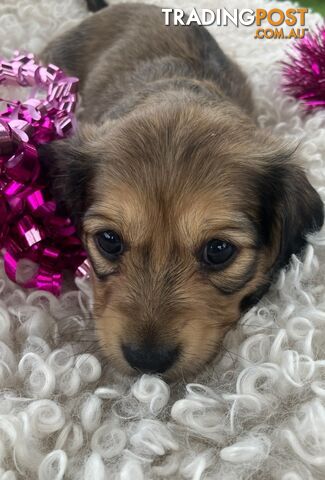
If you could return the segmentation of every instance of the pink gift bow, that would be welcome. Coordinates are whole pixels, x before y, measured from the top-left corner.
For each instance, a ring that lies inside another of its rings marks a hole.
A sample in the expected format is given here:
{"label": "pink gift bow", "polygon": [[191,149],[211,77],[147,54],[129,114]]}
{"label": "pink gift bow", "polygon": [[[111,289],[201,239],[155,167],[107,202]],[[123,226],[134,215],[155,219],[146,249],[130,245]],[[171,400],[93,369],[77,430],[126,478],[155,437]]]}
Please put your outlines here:
{"label": "pink gift bow", "polygon": [[[45,90],[45,99],[38,99],[33,95],[24,102],[14,101],[7,102],[7,106],[0,114],[0,249],[4,249],[4,268],[9,278],[24,287],[44,289],[58,296],[61,292],[64,270],[69,270],[80,276],[89,274],[89,267],[84,250],[70,219],[60,214],[47,186],[41,169],[36,146],[45,143],[68,136],[74,129],[74,112],[77,99],[78,79],[74,77],[67,77],[59,67],[50,64],[46,67],[39,64],[32,53],[24,54],[16,52],[11,60],[0,60],[0,85],[15,85],[34,87],[34,91]],[[39,266],[36,272],[30,279],[18,283],[17,276],[18,262],[24,258],[34,262]]]}
{"label": "pink gift bow", "polygon": [[293,45],[293,49],[287,54],[287,60],[282,62],[283,66],[283,87],[285,92],[290,95],[303,102],[306,111],[310,112],[316,109],[325,108],[325,24],[318,26],[314,32],[307,33],[305,37],[296,41]]}

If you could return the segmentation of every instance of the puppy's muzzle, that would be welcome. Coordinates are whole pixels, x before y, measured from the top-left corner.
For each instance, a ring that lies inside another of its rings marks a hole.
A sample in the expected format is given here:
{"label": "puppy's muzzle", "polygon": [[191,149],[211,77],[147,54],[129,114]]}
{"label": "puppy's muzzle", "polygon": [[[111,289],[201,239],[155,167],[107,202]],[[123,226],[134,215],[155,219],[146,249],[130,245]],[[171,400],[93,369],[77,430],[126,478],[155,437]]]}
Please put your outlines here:
{"label": "puppy's muzzle", "polygon": [[161,347],[157,348],[150,346],[143,346],[141,347],[130,344],[121,346],[125,358],[129,365],[136,370],[146,373],[162,373],[171,368],[179,356],[180,348]]}

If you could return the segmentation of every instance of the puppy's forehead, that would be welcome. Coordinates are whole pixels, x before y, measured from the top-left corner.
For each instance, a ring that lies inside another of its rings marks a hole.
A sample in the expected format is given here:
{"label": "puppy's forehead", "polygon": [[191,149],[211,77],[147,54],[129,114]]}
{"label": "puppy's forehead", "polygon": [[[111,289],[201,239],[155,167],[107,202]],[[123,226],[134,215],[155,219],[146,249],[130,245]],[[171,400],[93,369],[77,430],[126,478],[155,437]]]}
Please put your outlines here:
{"label": "puppy's forehead", "polygon": [[86,214],[86,228],[96,230],[103,228],[115,228],[125,236],[134,244],[140,244],[157,237],[157,231],[185,246],[192,246],[203,239],[221,231],[231,232],[233,236],[238,232],[245,232],[249,235],[251,228],[251,223],[240,207],[240,203],[234,192],[227,185],[214,188],[201,190],[198,188],[180,192],[175,191],[173,196],[168,192],[154,192],[141,188],[137,185],[131,186],[127,184],[119,183],[97,194],[97,198]]}
{"label": "puppy's forehead", "polygon": [[[251,193],[252,175],[248,171],[249,152],[246,127],[240,122],[240,128],[228,119],[213,118],[203,109],[188,109],[185,105],[182,111],[176,111],[171,107],[166,110],[151,112],[145,111],[135,118],[131,117],[119,122],[105,135],[101,132],[100,140],[93,145],[100,160],[94,183],[94,201],[88,213],[105,216],[120,230],[134,241],[153,235],[154,231],[163,231],[184,237],[197,238],[203,232],[210,233],[227,228],[247,229],[248,223],[244,213],[250,211],[249,202],[254,203]],[[243,157],[248,159],[243,162]]]}

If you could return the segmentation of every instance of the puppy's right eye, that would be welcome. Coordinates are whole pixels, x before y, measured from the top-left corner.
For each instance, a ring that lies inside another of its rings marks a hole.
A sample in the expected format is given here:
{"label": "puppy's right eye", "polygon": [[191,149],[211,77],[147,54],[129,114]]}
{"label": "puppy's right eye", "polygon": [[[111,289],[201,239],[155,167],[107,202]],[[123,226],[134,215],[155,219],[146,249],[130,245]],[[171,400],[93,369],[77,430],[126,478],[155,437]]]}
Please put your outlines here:
{"label": "puppy's right eye", "polygon": [[123,243],[119,235],[113,231],[109,230],[100,232],[95,235],[95,240],[98,248],[100,252],[111,260],[115,259],[123,253],[124,248]]}
{"label": "puppy's right eye", "polygon": [[223,266],[227,261],[231,259],[235,253],[235,247],[230,243],[222,240],[216,239],[211,239],[205,246],[203,252],[203,261],[208,265],[219,267]]}

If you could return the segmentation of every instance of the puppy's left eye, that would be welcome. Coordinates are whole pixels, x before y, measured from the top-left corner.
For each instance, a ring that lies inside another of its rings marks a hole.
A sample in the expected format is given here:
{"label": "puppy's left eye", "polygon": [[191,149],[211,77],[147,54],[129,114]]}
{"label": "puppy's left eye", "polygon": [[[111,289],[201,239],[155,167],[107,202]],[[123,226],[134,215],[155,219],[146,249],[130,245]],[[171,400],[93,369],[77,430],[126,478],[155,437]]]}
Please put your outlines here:
{"label": "puppy's left eye", "polygon": [[203,260],[206,264],[210,265],[221,266],[225,263],[234,255],[235,251],[235,247],[230,243],[222,240],[216,239],[211,239],[205,246],[203,252]]}
{"label": "puppy's left eye", "polygon": [[101,253],[106,256],[113,260],[123,253],[124,246],[122,241],[119,235],[115,231],[107,230],[109,231],[104,231],[97,233],[95,237],[97,245]]}

